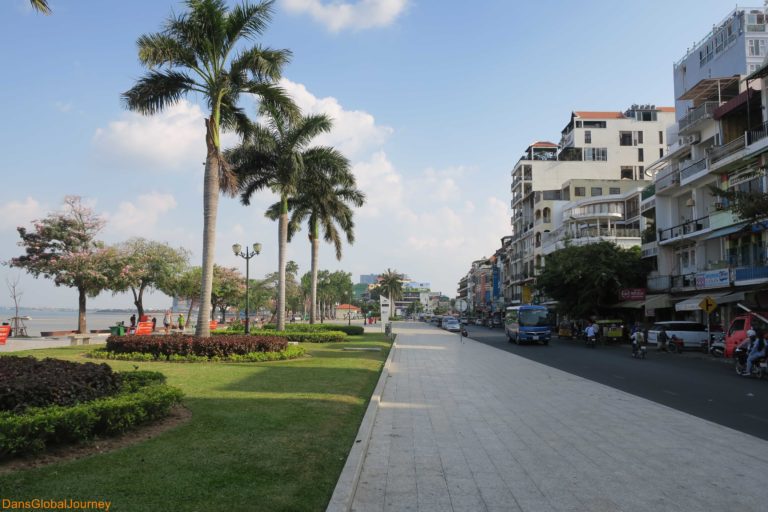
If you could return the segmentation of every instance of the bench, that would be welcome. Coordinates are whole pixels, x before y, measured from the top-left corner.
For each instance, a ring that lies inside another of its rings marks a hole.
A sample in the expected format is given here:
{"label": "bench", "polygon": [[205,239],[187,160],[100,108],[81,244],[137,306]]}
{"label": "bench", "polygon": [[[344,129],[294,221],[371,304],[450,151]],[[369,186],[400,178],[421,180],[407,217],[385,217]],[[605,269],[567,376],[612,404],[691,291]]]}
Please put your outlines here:
{"label": "bench", "polygon": [[90,344],[90,340],[91,336],[90,334],[73,334],[68,336],[70,340],[70,346],[82,345],[86,345]]}
{"label": "bench", "polygon": [[146,322],[139,322],[137,326],[134,335],[150,335],[153,331],[153,326],[151,320]]}
{"label": "bench", "polygon": [[9,337],[11,330],[11,329],[10,325],[0,325],[0,345],[5,345],[8,337]]}
{"label": "bench", "polygon": [[54,337],[69,336],[75,334],[79,334],[79,331],[73,330],[65,330],[61,331],[45,331],[41,332],[41,337]]}

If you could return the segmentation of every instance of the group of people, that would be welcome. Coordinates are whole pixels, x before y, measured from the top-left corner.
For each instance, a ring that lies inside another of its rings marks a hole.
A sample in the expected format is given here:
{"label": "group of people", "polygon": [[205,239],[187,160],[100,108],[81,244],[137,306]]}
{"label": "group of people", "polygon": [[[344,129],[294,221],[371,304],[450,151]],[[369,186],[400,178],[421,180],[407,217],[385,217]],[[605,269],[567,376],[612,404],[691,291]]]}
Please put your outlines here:
{"label": "group of people", "polygon": [[[185,318],[182,312],[179,313],[176,324],[174,323],[172,317],[173,317],[171,309],[167,309],[164,314],[163,319],[163,325],[165,334],[168,334],[172,328],[176,328],[183,330],[185,326]],[[137,326],[136,319],[136,314],[132,314],[130,318],[130,329],[135,330]],[[152,332],[156,331],[157,318],[153,316],[151,319],[152,327]],[[142,315],[140,321],[149,321],[147,315]]]}

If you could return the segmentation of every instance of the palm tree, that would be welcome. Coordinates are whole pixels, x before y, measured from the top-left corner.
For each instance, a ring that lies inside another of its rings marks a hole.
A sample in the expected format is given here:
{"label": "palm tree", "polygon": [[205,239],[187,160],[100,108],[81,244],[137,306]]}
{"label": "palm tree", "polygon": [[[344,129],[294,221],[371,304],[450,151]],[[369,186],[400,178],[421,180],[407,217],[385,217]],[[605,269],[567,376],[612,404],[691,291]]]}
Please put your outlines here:
{"label": "palm tree", "polygon": [[289,50],[276,50],[255,46],[235,52],[239,41],[262,35],[271,17],[273,0],[267,0],[251,6],[247,1],[229,10],[223,0],[186,0],[188,12],[180,15],[170,15],[162,32],[142,36],[138,39],[139,59],[149,70],[123,97],[126,108],[147,115],[153,115],[174,104],[190,93],[197,93],[206,101],[210,114],[206,121],[206,155],[204,181],[202,273],[201,296],[196,335],[209,336],[210,301],[212,287],[217,209],[220,191],[234,196],[238,190],[236,180],[221,152],[220,130],[234,130],[244,137],[250,131],[251,123],[238,105],[241,93],[254,94],[287,117],[296,115],[297,109],[288,96],[275,84],[290,56]]}
{"label": "palm tree", "polygon": [[227,158],[232,164],[241,185],[241,202],[246,205],[250,204],[250,199],[256,191],[268,188],[280,197],[278,214],[279,245],[278,311],[277,330],[285,330],[285,273],[288,232],[289,199],[296,196],[306,168],[307,161],[312,161],[313,153],[306,148],[313,138],[322,133],[330,131],[332,124],[329,118],[323,115],[300,116],[294,120],[270,103],[261,103],[260,114],[267,124],[255,124],[251,133],[244,139],[242,144],[227,153]]}
{"label": "palm tree", "polygon": [[30,0],[30,3],[33,9],[41,13],[46,15],[51,14],[51,10],[48,4],[48,0]]}
{"label": "palm tree", "polygon": [[395,313],[395,301],[402,298],[403,280],[404,276],[396,271],[388,270],[380,276],[380,286],[381,294],[390,298],[392,317]]}
{"label": "palm tree", "polygon": [[[305,170],[301,178],[296,196],[288,199],[288,209],[291,213],[287,236],[289,242],[298,230],[301,223],[306,219],[311,247],[310,323],[315,324],[317,316],[317,290],[318,258],[321,228],[325,242],[334,244],[337,261],[342,257],[342,240],[339,230],[345,235],[349,244],[354,243],[354,227],[352,205],[358,207],[364,205],[365,195],[356,188],[355,178],[350,169],[349,162],[341,153],[334,149],[325,147],[316,147],[305,151],[303,155]],[[280,215],[280,203],[275,203],[267,210],[267,216],[275,221]]]}

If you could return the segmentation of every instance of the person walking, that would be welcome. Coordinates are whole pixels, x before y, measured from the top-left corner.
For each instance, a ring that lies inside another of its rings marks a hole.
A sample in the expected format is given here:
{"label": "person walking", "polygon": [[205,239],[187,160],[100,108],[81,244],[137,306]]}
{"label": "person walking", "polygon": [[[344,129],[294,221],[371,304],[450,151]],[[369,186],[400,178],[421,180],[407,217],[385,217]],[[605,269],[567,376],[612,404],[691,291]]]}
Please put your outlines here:
{"label": "person walking", "polygon": [[172,310],[168,309],[164,312],[163,323],[165,334],[168,334],[171,324],[172,320],[171,311]]}
{"label": "person walking", "polygon": [[185,330],[184,329],[184,317],[183,313],[179,313],[178,320],[178,326],[181,331]]}
{"label": "person walking", "polygon": [[130,318],[130,326],[131,328],[135,328],[136,326],[136,315],[134,314],[132,314]]}
{"label": "person walking", "polygon": [[662,327],[657,335],[657,351],[661,351],[668,352],[667,345],[669,338],[664,327]]}
{"label": "person walking", "polygon": [[153,316],[151,321],[152,323],[152,332],[155,332],[156,330],[156,328],[157,320],[155,316]]}

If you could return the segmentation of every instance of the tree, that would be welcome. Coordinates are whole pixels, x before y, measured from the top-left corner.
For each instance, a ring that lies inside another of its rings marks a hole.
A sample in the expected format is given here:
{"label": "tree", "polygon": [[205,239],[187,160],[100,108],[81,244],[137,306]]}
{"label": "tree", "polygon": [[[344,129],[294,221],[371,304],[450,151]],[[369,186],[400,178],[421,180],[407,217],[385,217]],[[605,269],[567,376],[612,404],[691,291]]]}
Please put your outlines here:
{"label": "tree", "polygon": [[[747,222],[750,227],[757,224],[762,224],[763,228],[768,228],[768,194],[757,190],[750,190],[730,189],[724,190],[716,186],[709,185],[709,189],[712,194],[725,201],[728,206],[738,217]],[[764,171],[756,171],[752,176],[748,176],[757,186],[760,177],[764,175]]]}
{"label": "tree", "polygon": [[173,296],[179,299],[189,301],[189,307],[186,317],[185,326],[189,325],[192,312],[197,305],[200,298],[202,267],[193,267],[186,270],[170,282],[170,291]]}
{"label": "tree", "polygon": [[647,274],[647,264],[643,262],[639,247],[623,249],[612,243],[604,241],[582,246],[568,246],[546,256],[545,265],[537,279],[537,288],[547,296],[557,301],[559,310],[573,317],[586,317],[591,315],[605,313],[608,308],[617,302],[620,287],[643,287]]}
{"label": "tree", "polygon": [[270,103],[261,103],[260,114],[266,123],[255,125],[251,133],[246,136],[240,146],[227,153],[227,158],[232,164],[241,184],[241,203],[248,205],[252,196],[256,192],[267,188],[279,196],[278,230],[279,234],[278,299],[278,309],[277,330],[284,330],[286,297],[285,292],[285,271],[288,228],[289,199],[296,196],[304,173],[307,161],[312,159],[312,153],[306,147],[317,135],[330,131],[332,124],[329,118],[323,115],[302,116],[292,118]]}
{"label": "tree", "polygon": [[214,273],[213,288],[211,300],[212,307],[214,311],[218,309],[221,314],[221,321],[226,322],[226,311],[228,307],[234,306],[238,306],[245,296],[245,278],[237,269],[217,266],[214,266]]}
{"label": "tree", "polygon": [[111,267],[110,288],[116,292],[131,290],[136,308],[140,319],[144,315],[143,300],[144,292],[149,289],[159,290],[169,295],[173,295],[174,289],[174,279],[185,271],[188,261],[188,252],[182,248],[176,249],[165,243],[147,240],[142,238],[134,238],[115,246],[116,256]]}
{"label": "tree", "polygon": [[404,276],[396,271],[388,269],[385,273],[380,276],[381,279],[379,288],[381,294],[389,298],[391,302],[391,306],[390,310],[394,316],[395,312],[395,301],[402,299],[403,282]]}
{"label": "tree", "polygon": [[19,315],[20,304],[23,293],[19,286],[20,279],[20,275],[16,275],[12,278],[6,277],[5,281],[9,292],[9,295],[14,304],[14,316],[12,320],[12,327],[13,335],[17,337],[22,336],[20,335],[26,336],[26,329]]}
{"label": "tree", "polygon": [[10,266],[24,269],[36,278],[41,276],[54,279],[54,285],[76,288],[78,292],[78,330],[82,333],[87,332],[86,319],[86,296],[94,297],[109,285],[108,269],[112,256],[110,251],[104,248],[104,244],[94,238],[104,225],[104,221],[83,204],[79,196],[66,196],[63,211],[49,214],[45,219],[34,221],[34,229],[30,231],[23,227],[17,227],[21,240],[18,245],[25,248],[25,255],[10,260]]}
{"label": "tree", "polygon": [[122,96],[127,109],[147,115],[153,115],[164,110],[191,93],[199,94],[206,101],[210,114],[205,121],[206,135],[206,152],[203,199],[203,240],[200,303],[196,334],[203,337],[209,335],[210,301],[212,288],[217,210],[220,190],[234,196],[237,190],[237,182],[222,154],[220,130],[234,130],[243,136],[251,130],[251,123],[237,103],[242,93],[251,93],[288,117],[296,114],[296,107],[282,89],[275,85],[291,53],[286,50],[274,50],[256,46],[234,53],[241,40],[255,38],[263,33],[271,17],[273,0],[268,0],[252,6],[247,1],[228,10],[223,0],[187,0],[188,13],[169,16],[162,32],[140,36],[137,42],[140,62],[150,71]]}
{"label": "tree", "polygon": [[30,3],[33,9],[41,13],[46,15],[51,14],[51,10],[48,4],[48,0],[30,0]]}
{"label": "tree", "polygon": [[[303,155],[305,170],[301,176],[297,195],[288,199],[288,209],[291,213],[287,236],[290,242],[302,223],[306,219],[311,250],[310,323],[315,323],[317,314],[317,284],[318,258],[321,227],[325,242],[334,244],[337,261],[342,257],[342,241],[339,230],[345,235],[349,244],[354,243],[354,225],[351,205],[361,207],[365,200],[364,194],[356,188],[355,178],[350,169],[349,162],[342,154],[332,148],[318,147],[307,150]],[[275,203],[267,211],[267,216],[273,220],[278,219],[282,208],[280,203]]]}

